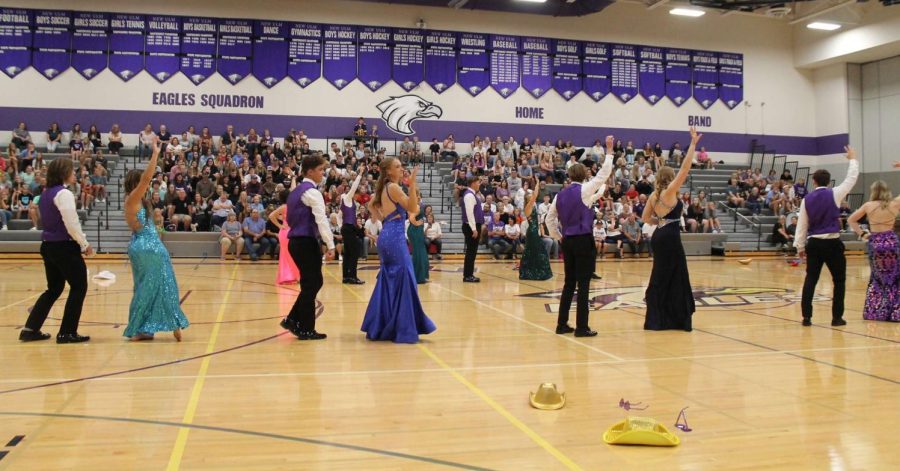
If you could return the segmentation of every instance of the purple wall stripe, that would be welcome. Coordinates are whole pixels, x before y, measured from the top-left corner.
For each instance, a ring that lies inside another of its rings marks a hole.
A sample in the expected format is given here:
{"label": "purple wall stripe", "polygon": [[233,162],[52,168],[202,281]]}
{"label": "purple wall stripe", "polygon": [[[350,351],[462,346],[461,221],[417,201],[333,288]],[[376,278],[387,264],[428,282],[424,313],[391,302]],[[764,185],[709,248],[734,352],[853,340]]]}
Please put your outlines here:
{"label": "purple wall stripe", "polygon": [[[113,123],[118,123],[124,133],[136,134],[149,122],[156,128],[161,124],[166,124],[170,130],[180,132],[190,125],[196,126],[198,131],[206,125],[216,137],[223,132],[227,124],[233,124],[237,130],[245,131],[252,126],[259,132],[267,128],[277,137],[283,137],[291,128],[302,129],[310,137],[316,139],[350,135],[356,120],[352,117],[257,115],[225,112],[211,113],[163,111],[92,110],[0,107],[0,130],[11,130],[21,121],[27,122],[32,133],[40,133],[52,122],[58,122],[63,130],[68,130],[76,123],[80,123],[83,130],[95,123],[105,134]],[[557,138],[570,139],[578,146],[591,146],[595,140],[612,134],[626,142],[630,139],[639,149],[646,142],[653,144],[660,142],[667,151],[672,142],[679,141],[685,149],[690,140],[687,130],[681,131],[539,124],[469,122],[437,120],[418,120],[411,123],[421,141],[429,141],[435,137],[441,140],[449,133],[453,133],[459,142],[469,142],[476,135],[507,138],[511,135],[521,142],[522,137],[549,139],[554,143]],[[814,137],[711,132],[701,130],[704,134],[702,143],[715,159],[715,152],[748,153],[753,139],[780,154],[817,156],[842,153],[848,141],[848,133]],[[366,117],[369,127],[378,123],[381,139],[403,139],[388,129],[379,117]],[[2,141],[7,142],[9,138],[6,134]]]}

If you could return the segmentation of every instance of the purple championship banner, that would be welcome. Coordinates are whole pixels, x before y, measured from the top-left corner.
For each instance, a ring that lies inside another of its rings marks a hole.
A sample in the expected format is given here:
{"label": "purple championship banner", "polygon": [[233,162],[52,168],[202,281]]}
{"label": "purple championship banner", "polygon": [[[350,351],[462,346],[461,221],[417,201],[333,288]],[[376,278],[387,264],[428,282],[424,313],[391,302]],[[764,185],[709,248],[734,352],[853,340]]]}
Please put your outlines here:
{"label": "purple championship banner", "polygon": [[637,55],[637,47],[632,45],[613,44],[611,48],[612,69],[611,80],[611,92],[625,104],[638,94],[638,78]]}
{"label": "purple championship banner", "polygon": [[710,107],[718,100],[719,96],[717,83],[718,81],[718,56],[715,52],[701,51],[692,51],[692,72],[693,94],[694,99],[706,110]]}
{"label": "purple championship banner", "polygon": [[491,81],[491,73],[490,69],[491,61],[488,52],[488,35],[479,33],[459,33],[458,39],[459,49],[457,60],[458,69],[457,80],[462,87],[473,96],[476,96],[489,86]]}
{"label": "purple championship banner", "polygon": [[578,41],[564,40],[553,40],[553,59],[552,82],[553,87],[565,100],[570,100],[580,92],[582,88],[582,76],[581,45]]}
{"label": "purple championship banner", "polygon": [[112,14],[110,21],[110,31],[109,68],[120,78],[126,82],[142,71],[144,67],[144,36],[146,32],[146,20],[143,15],[121,14]]}
{"label": "purple championship banner", "polygon": [[145,68],[158,82],[162,83],[166,81],[179,71],[180,67],[181,37],[181,22],[180,18],[173,16],[147,15],[147,32],[145,46]]}
{"label": "purple championship banner", "polygon": [[324,50],[323,59],[323,76],[338,89],[342,89],[356,78],[357,72],[357,28],[349,25],[325,25],[323,31],[324,41],[323,46]]}
{"label": "purple championship banner", "polygon": [[425,71],[425,81],[439,94],[446,90],[456,83],[457,57],[456,51],[457,41],[457,33],[444,31],[428,31],[425,36],[425,51],[424,55]]}
{"label": "purple championship banner", "polygon": [[0,13],[0,69],[11,78],[13,78],[31,65],[31,57],[33,12],[29,10],[6,8],[1,8]]}
{"label": "purple championship banner", "polygon": [[521,60],[519,56],[520,46],[520,38],[516,36],[504,35],[490,35],[490,83],[492,88],[505,98],[516,92],[520,85],[521,69]]}
{"label": "purple championship banner", "polygon": [[73,16],[72,48],[72,67],[88,81],[107,68],[108,63],[108,41],[109,15],[102,13],[75,12]]}
{"label": "purple championship banner", "polygon": [[689,100],[692,95],[691,80],[691,52],[684,49],[665,49],[665,81],[666,95],[675,105],[679,107]]}
{"label": "purple championship banner", "polygon": [[551,61],[551,40],[546,38],[530,37],[525,37],[521,39],[521,47],[523,54],[521,61],[521,77],[522,85],[534,98],[539,98],[553,86],[553,79]]}
{"label": "purple championship banner", "polygon": [[290,33],[289,57],[287,71],[289,77],[300,86],[304,88],[320,78],[322,62],[322,25],[307,23],[292,23]]}
{"label": "purple championship banner", "polygon": [[267,87],[271,88],[286,77],[288,64],[290,23],[282,21],[254,21],[255,30],[253,42],[252,61],[252,74]]}
{"label": "purple championship banner", "polygon": [[182,25],[180,71],[196,85],[201,83],[215,73],[216,67],[217,41],[217,23],[215,19],[198,17],[183,17]]}
{"label": "purple championship banner", "polygon": [[217,72],[232,84],[237,84],[252,72],[252,50],[253,20],[224,19],[219,21],[218,28],[218,35]]}
{"label": "purple championship banner", "polygon": [[639,87],[640,94],[649,102],[654,105],[665,96],[665,80],[664,57],[664,49],[657,47],[642,47],[638,48],[639,69],[638,67]]}
{"label": "purple championship banner", "polygon": [[423,31],[416,29],[410,29],[394,28],[393,33],[393,47],[392,74],[393,80],[405,90],[410,91],[421,83],[424,79],[424,41],[425,35]]}
{"label": "purple championship banner", "polygon": [[33,43],[32,66],[46,78],[52,80],[70,67],[71,33],[72,19],[71,12],[41,10],[35,13],[35,28],[33,34]]}
{"label": "purple championship banner", "polygon": [[729,109],[733,109],[743,101],[743,54],[719,53],[718,66],[718,77],[720,86],[719,91],[719,98]]}
{"label": "purple championship banner", "polygon": [[357,77],[372,91],[378,90],[391,79],[392,58],[391,39],[391,28],[383,27],[370,27],[364,26],[359,28],[358,35],[358,68]]}
{"label": "purple championship banner", "polygon": [[611,89],[611,64],[609,58],[609,45],[604,43],[586,42],[583,45],[583,59],[582,68],[584,76],[583,89],[593,100],[599,101],[607,95]]}

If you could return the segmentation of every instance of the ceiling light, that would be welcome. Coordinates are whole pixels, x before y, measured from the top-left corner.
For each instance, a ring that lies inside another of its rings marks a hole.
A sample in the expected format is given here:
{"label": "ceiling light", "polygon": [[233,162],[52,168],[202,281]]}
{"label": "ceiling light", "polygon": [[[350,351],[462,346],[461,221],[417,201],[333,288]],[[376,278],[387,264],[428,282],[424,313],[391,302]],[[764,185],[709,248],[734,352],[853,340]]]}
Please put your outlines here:
{"label": "ceiling light", "polygon": [[825,22],[814,22],[808,24],[806,28],[813,29],[832,31],[841,28],[840,24]]}
{"label": "ceiling light", "polygon": [[675,15],[693,17],[699,17],[704,15],[705,11],[693,9],[679,8],[675,8],[670,10],[670,14]]}
{"label": "ceiling light", "polygon": [[519,0],[517,1],[532,3],[546,3],[547,0]]}

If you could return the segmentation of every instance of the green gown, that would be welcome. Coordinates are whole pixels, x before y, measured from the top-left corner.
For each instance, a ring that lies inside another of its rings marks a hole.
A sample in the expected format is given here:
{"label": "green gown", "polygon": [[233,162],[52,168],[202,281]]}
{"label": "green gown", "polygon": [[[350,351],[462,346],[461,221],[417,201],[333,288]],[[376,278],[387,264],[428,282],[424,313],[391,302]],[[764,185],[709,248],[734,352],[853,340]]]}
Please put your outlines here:
{"label": "green gown", "polygon": [[549,258],[539,233],[538,221],[536,208],[533,208],[527,229],[524,252],[520,264],[519,275],[519,279],[526,280],[547,280],[552,278],[553,274],[550,267]]}
{"label": "green gown", "polygon": [[[424,284],[429,278],[429,268],[430,268],[424,231],[424,224],[417,226],[410,224],[407,231],[408,240],[412,248],[412,259],[416,280],[418,284]],[[416,217],[416,221],[424,220],[424,216],[421,212]]]}

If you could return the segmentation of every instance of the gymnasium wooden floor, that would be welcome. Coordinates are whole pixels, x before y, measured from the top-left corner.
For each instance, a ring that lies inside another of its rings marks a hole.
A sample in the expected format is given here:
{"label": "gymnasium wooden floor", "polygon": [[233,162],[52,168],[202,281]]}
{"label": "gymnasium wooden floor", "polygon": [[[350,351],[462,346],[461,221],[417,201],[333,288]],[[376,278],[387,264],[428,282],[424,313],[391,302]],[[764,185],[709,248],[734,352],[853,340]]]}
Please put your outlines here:
{"label": "gymnasium wooden floor", "polygon": [[[87,344],[58,346],[51,342],[20,344],[16,339],[29,307],[44,287],[42,266],[36,261],[4,259],[0,268],[0,447],[0,470],[323,469],[574,469],[597,470],[650,469],[899,469],[897,423],[900,417],[900,325],[862,321],[860,313],[869,272],[865,257],[849,259],[846,328],[830,327],[830,275],[823,274],[813,328],[801,328],[799,300],[803,271],[771,257],[742,266],[733,258],[691,258],[689,262],[698,305],[693,332],[643,332],[642,291],[651,266],[648,260],[603,261],[598,265],[605,279],[592,283],[594,304],[591,324],[601,335],[590,339],[554,335],[556,294],[562,280],[519,283],[510,263],[479,261],[481,284],[463,284],[460,260],[435,264],[431,283],[420,288],[423,305],[439,329],[416,346],[367,342],[359,328],[377,271],[372,263],[360,270],[366,286],[341,286],[339,265],[327,265],[318,329],[330,335],[326,341],[300,343],[277,326],[293,301],[297,288],[274,286],[275,264],[178,259],[176,265],[184,308],[192,323],[182,344],[161,333],[154,342],[130,343],[121,338],[132,290],[130,267],[121,259],[90,259],[90,271],[113,270],[119,280],[108,288],[91,283],[80,330],[94,339]],[[650,407],[630,414],[658,419],[682,438],[677,448],[617,447],[602,443],[604,429],[626,416],[619,399]],[[556,382],[569,398],[563,410],[543,411],[530,408],[527,395],[545,381]],[[692,432],[686,434],[672,426],[684,406]],[[47,330],[55,334],[58,322],[50,319]],[[61,316],[61,301],[50,316]]]}

